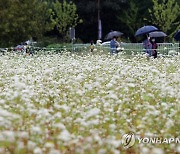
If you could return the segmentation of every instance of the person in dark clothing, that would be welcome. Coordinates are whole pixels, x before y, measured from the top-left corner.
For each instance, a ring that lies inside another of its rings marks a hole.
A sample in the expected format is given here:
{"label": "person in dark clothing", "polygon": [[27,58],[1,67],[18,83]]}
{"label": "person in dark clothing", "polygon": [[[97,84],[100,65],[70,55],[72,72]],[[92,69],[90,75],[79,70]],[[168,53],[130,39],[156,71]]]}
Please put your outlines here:
{"label": "person in dark clothing", "polygon": [[157,45],[156,40],[155,42],[155,38],[152,38],[151,42],[152,46],[152,56],[155,58],[157,58],[157,50],[156,50],[158,46]]}

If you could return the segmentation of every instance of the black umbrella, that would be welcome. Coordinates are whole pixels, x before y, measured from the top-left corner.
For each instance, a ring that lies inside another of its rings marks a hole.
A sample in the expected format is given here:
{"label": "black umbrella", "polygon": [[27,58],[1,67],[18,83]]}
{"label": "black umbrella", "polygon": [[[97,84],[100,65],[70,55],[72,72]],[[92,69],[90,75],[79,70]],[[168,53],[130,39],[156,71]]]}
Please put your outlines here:
{"label": "black umbrella", "polygon": [[178,41],[180,41],[180,30],[178,30],[174,36],[174,38]]}
{"label": "black umbrella", "polygon": [[123,35],[123,33],[118,31],[112,31],[110,32],[106,35],[105,40],[109,40],[113,38],[114,37],[121,37],[119,36]]}
{"label": "black umbrella", "polygon": [[144,26],[140,28],[136,31],[135,36],[138,36],[150,33],[151,32],[156,31],[159,29],[154,26],[148,25],[149,26]]}
{"label": "black umbrella", "polygon": [[155,32],[150,32],[149,35],[151,37],[166,37],[167,36],[164,32],[160,31],[153,31]]}

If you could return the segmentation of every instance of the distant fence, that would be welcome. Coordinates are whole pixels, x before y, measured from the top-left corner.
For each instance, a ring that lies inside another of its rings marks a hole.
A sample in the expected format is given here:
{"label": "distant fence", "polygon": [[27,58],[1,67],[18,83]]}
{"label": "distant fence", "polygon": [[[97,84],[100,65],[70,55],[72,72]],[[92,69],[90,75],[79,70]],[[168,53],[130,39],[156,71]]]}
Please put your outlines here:
{"label": "distant fence", "polygon": [[[145,52],[145,50],[143,44],[144,43],[121,43],[120,45],[124,52],[128,54],[134,53],[134,54],[138,53]],[[157,43],[158,47],[157,49],[158,53],[163,54],[167,54],[170,52],[168,51],[172,51],[179,52],[180,54],[180,43]],[[90,44],[74,44],[73,49],[75,51],[79,51],[88,50],[90,48]],[[109,52],[110,50],[110,45],[95,45],[95,48],[105,51]]]}
{"label": "distant fence", "polygon": [[[30,46],[32,47],[30,49],[33,54],[43,54],[58,53],[67,51],[80,52],[88,52],[90,49],[90,44],[71,44],[73,45],[66,46],[59,48],[47,48]],[[120,45],[124,52],[125,53],[129,55],[132,54],[142,53],[146,51],[145,50],[142,43],[121,43]],[[170,51],[171,52],[180,53],[180,43],[158,43],[158,46],[157,50],[159,54],[168,55]],[[95,49],[100,50],[104,52],[108,52],[110,51],[110,47],[109,44],[105,44],[107,45],[95,45]],[[0,48],[0,52],[3,54],[5,54],[7,52],[15,52],[14,48]]]}
{"label": "distant fence", "polygon": [[[121,47],[124,51],[125,52],[128,54],[134,53],[134,54],[138,53],[145,52],[145,50],[143,44],[144,43],[121,43],[120,45]],[[158,53],[163,54],[167,54],[170,52],[168,51],[180,52],[180,44],[178,43],[157,43],[158,47],[157,49]],[[107,44],[105,48],[110,50],[110,47],[108,47]]]}

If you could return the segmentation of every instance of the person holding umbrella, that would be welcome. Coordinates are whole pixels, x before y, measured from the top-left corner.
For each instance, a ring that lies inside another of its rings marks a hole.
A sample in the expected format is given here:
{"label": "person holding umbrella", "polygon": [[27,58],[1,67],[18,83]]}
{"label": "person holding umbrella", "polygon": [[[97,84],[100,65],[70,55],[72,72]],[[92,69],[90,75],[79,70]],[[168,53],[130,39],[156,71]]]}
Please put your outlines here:
{"label": "person holding umbrella", "polygon": [[155,39],[156,38],[166,37],[168,35],[161,31],[155,31],[150,33],[149,32],[149,36],[153,39],[151,39],[152,47],[152,56],[155,58],[157,58],[157,51],[156,50],[158,46]]}
{"label": "person holding umbrella", "polygon": [[136,38],[138,36],[146,36],[147,38],[147,39],[143,41],[143,44],[147,54],[148,54],[148,57],[151,57],[152,55],[152,45],[150,39],[149,33],[153,32],[158,30],[158,28],[155,28],[157,27],[150,25],[146,25],[148,26],[144,26],[138,29],[135,34]]}
{"label": "person holding umbrella", "polygon": [[150,38],[151,37],[147,36],[147,39],[143,41],[143,44],[146,51],[148,57],[151,57],[152,55],[152,44],[150,40]]}
{"label": "person holding umbrella", "polygon": [[113,54],[118,53],[118,49],[120,48],[118,48],[120,45],[117,40],[117,38],[123,35],[123,33],[118,31],[114,31],[110,30],[112,31],[110,32],[106,35],[105,40],[111,40],[110,43],[110,50],[111,54]]}
{"label": "person holding umbrella", "polygon": [[151,39],[152,49],[152,56],[155,58],[157,58],[157,50],[156,50],[158,46],[157,45],[155,38],[153,38]]}
{"label": "person holding umbrella", "polygon": [[118,48],[119,47],[119,43],[117,41],[117,37],[115,36],[113,36],[112,41],[111,39],[110,44],[111,54],[115,54],[118,53],[117,47]]}

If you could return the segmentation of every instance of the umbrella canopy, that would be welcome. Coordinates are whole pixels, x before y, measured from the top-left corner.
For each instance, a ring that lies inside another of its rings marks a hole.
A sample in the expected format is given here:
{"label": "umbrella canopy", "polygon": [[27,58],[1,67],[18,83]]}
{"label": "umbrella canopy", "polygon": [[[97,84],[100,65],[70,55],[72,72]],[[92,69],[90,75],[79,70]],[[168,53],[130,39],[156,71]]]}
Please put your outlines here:
{"label": "umbrella canopy", "polygon": [[178,31],[174,36],[174,38],[178,41],[180,41],[180,30],[178,30]]}
{"label": "umbrella canopy", "polygon": [[105,40],[108,40],[113,38],[114,37],[118,37],[122,35],[123,35],[123,33],[118,31],[112,31],[110,32],[106,35]]}
{"label": "umbrella canopy", "polygon": [[167,36],[164,32],[160,31],[153,31],[155,32],[150,32],[149,35],[151,37],[166,37]]}
{"label": "umbrella canopy", "polygon": [[149,26],[144,26],[140,28],[136,31],[135,36],[138,36],[150,33],[151,32],[156,31],[159,29],[154,26],[148,25]]}

